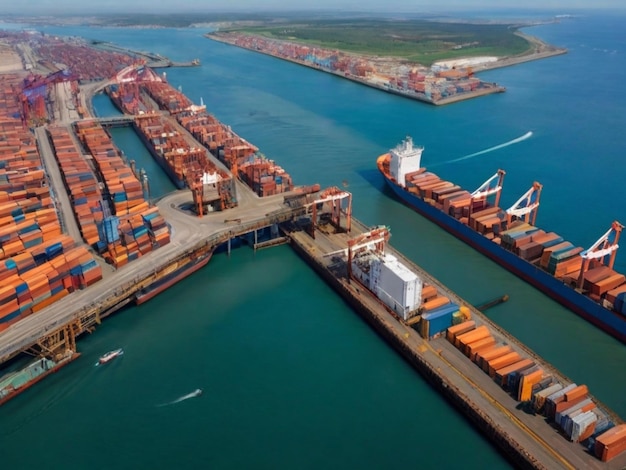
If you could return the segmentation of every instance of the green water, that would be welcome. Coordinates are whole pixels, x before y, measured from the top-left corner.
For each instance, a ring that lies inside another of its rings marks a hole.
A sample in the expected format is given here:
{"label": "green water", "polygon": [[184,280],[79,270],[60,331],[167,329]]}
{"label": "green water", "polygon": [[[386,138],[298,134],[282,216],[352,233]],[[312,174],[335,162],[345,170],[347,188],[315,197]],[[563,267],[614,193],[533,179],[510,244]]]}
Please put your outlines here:
{"label": "green water", "polygon": [[[105,322],[95,334],[79,341],[84,356],[44,383],[3,407],[1,447],[5,462],[14,462],[24,469],[56,462],[67,468],[398,468],[417,466],[455,468],[461,460],[490,468],[506,466],[501,457],[405,363],[286,246],[255,253],[246,248],[214,257],[209,266],[150,302],[122,312]],[[42,423],[57,423],[60,432],[45,433],[45,452],[24,452],[22,440],[41,432]],[[124,347],[125,355],[104,366],[94,366],[100,353],[114,347]],[[162,406],[200,387],[203,395],[174,404]],[[454,446],[454,453],[436,451]]]}
{"label": "green water", "polygon": [[[120,312],[79,343],[83,357],[0,409],[0,451],[6,467],[126,468],[502,468],[509,466],[493,447],[411,369],[286,246],[253,253],[248,247],[214,257],[207,267],[146,304]],[[202,67],[168,70],[168,80],[198,104],[201,96],[213,114],[284,167],[298,184],[347,185],[354,196],[354,213],[365,223],[391,226],[392,244],[474,305],[508,293],[511,300],[487,314],[578,383],[586,383],[595,396],[626,417],[625,347],[402,205],[391,196],[375,168],[375,158],[408,134],[425,147],[424,165],[436,165],[437,174],[472,189],[500,168],[507,170],[502,206],[509,207],[536,179],[545,184],[538,224],[586,248],[605,232],[613,218],[624,221],[623,151],[626,138],[619,118],[626,110],[625,97],[610,86],[589,86],[589,70],[616,83],[624,80],[624,16],[588,16],[528,30],[570,50],[566,55],[481,74],[481,78],[505,84],[508,92],[440,108],[429,107],[275,59],[203,39],[199,29],[165,30],[130,30],[117,28],[51,27],[49,32],[113,41],[129,47],[157,52],[178,60],[200,57]],[[150,174],[152,192],[169,192],[166,180],[160,185],[136,139],[125,130],[113,131],[116,142]],[[506,143],[533,130],[530,140],[451,165],[443,162]],[[123,346],[127,354],[103,368],[92,366],[102,353]],[[163,407],[198,388],[205,390],[201,396]],[[626,273],[626,257],[622,252],[617,259],[618,270]],[[96,103],[104,116],[111,104]]]}

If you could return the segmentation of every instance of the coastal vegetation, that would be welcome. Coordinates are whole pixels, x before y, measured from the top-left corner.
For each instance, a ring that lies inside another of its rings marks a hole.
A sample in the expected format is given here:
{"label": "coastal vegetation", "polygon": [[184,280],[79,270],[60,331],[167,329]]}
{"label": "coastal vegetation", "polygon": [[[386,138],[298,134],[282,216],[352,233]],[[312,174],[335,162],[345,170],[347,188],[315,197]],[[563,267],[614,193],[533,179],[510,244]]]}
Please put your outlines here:
{"label": "coastal vegetation", "polygon": [[283,40],[359,54],[393,57],[419,63],[427,66],[438,60],[472,56],[513,56],[531,52],[532,46],[528,41],[515,33],[520,25],[431,21],[423,19],[400,20],[384,19],[326,19],[303,22],[293,21],[258,25],[233,25],[227,28],[219,28],[223,32],[233,31],[258,35],[272,39]]}

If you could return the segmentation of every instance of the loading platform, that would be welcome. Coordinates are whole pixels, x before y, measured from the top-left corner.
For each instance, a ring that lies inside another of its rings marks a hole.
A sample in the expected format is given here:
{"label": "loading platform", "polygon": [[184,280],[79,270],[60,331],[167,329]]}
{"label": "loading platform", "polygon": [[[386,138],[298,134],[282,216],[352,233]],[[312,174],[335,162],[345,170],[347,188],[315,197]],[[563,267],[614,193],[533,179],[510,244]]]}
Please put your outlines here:
{"label": "loading platform", "polygon": [[[448,341],[442,337],[430,340],[423,339],[412,326],[398,317],[366,288],[349,277],[346,253],[349,240],[371,229],[352,218],[352,229],[349,234],[344,229],[336,232],[332,226],[318,227],[313,235],[293,224],[282,226],[290,238],[292,246],[367,322],[370,326],[408,361],[417,371],[485,434],[520,468],[586,468],[590,469],[623,468],[626,463],[626,454],[606,464],[597,459],[580,444],[570,442],[546,422],[543,416],[528,413],[521,409],[518,402]],[[473,318],[486,325],[501,342],[511,345],[522,354],[539,364],[548,373],[565,383],[572,382],[557,370],[448,289],[435,279],[388,245],[384,251],[393,255],[429,284],[434,286],[455,302],[470,307]],[[594,402],[618,424],[622,421],[594,398]]]}

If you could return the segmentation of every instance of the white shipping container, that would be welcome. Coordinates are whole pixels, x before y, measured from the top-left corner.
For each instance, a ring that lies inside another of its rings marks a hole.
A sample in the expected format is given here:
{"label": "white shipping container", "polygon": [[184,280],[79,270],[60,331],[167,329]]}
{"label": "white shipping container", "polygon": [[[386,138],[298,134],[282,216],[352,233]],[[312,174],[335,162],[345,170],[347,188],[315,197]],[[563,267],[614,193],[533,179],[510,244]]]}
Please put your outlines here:
{"label": "white shipping container", "polygon": [[413,272],[391,255],[385,255],[384,259],[374,259],[371,265],[370,276],[370,288],[377,296],[381,300],[404,319],[407,320],[412,312],[416,311],[421,303],[421,295],[423,283],[421,279]]}
{"label": "white shipping container", "polygon": [[570,435],[570,439],[574,442],[578,442],[581,435],[585,433],[589,426],[590,426],[597,421],[597,415],[591,411],[590,411],[576,417],[573,421],[572,433]]}

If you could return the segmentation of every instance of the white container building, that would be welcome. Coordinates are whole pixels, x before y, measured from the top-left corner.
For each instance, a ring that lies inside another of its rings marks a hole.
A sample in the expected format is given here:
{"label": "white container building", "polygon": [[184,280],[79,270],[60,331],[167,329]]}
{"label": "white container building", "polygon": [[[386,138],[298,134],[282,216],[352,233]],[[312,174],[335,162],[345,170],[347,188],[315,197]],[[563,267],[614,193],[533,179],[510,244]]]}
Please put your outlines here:
{"label": "white container building", "polygon": [[386,254],[382,258],[372,254],[354,259],[352,269],[353,275],[372,291],[381,301],[401,317],[406,320],[415,315],[420,304],[423,285],[422,280],[413,272],[392,255]]}

